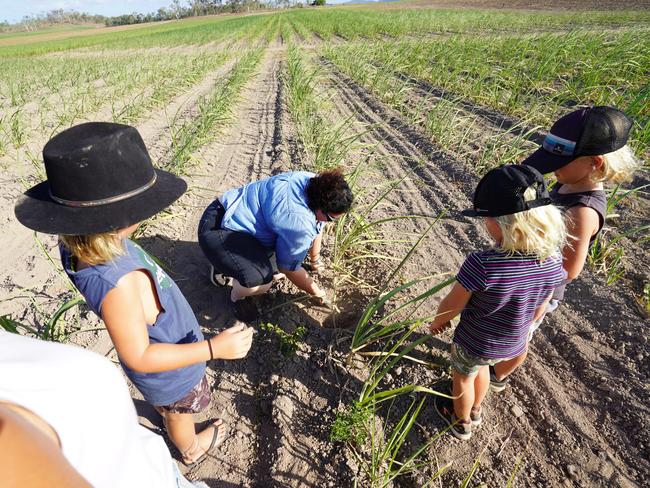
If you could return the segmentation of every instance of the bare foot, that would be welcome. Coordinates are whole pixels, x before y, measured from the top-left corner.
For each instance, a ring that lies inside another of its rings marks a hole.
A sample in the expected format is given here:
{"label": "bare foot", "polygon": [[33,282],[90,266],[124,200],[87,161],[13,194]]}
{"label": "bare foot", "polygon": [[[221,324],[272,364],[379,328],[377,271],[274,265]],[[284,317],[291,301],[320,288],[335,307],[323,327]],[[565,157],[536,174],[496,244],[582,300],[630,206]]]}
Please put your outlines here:
{"label": "bare foot", "polygon": [[199,461],[208,453],[224,441],[226,432],[226,426],[221,419],[217,419],[215,422],[196,435],[193,445],[188,449],[182,453],[184,463],[190,465]]}

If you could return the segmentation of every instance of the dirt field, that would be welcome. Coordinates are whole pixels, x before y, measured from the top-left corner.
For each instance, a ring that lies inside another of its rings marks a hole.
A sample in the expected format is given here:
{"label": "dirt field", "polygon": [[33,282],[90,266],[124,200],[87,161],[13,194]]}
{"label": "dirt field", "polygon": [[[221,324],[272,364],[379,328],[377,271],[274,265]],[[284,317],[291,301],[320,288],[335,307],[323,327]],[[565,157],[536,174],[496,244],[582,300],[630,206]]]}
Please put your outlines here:
{"label": "dirt field", "polygon": [[[468,443],[445,434],[429,451],[430,466],[419,474],[399,481],[395,486],[412,487],[430,486],[427,479],[439,466],[452,465],[433,486],[460,486],[480,453],[480,466],[469,486],[503,487],[521,460],[514,487],[641,487],[650,485],[650,435],[647,424],[650,407],[647,385],[650,377],[647,321],[640,315],[633,297],[649,274],[647,247],[626,249],[628,278],[615,287],[606,287],[602,278],[587,270],[571,286],[560,309],[548,318],[533,340],[529,357],[502,394],[490,394],[486,401],[486,421]],[[258,298],[263,321],[281,325],[288,331],[304,325],[308,332],[296,355],[284,358],[273,335],[260,331],[247,358],[239,361],[213,361],[208,366],[214,400],[202,420],[222,417],[229,426],[229,437],[216,455],[186,474],[189,478],[205,480],[211,487],[351,487],[358,467],[346,446],[328,440],[336,410],[354,398],[367,373],[367,363],[348,354],[349,334],[373,292],[361,288],[341,290],[338,299],[343,313],[335,316],[292,300],[297,291],[287,283],[279,283],[268,296]],[[154,224],[140,244],[161,259],[188,299],[206,333],[226,327],[234,321],[227,300],[227,290],[214,288],[207,279],[207,264],[196,242],[196,228],[203,209],[225,190],[284,171],[302,169],[301,148],[286,107],[282,81],[286,48],[279,38],[268,46],[256,75],[246,85],[229,127],[195,154],[198,164],[187,179],[191,190],[170,209],[177,217]],[[434,145],[429,138],[325,61],[320,61],[327,84],[324,89],[339,119],[353,117],[352,131],[363,135],[349,162],[367,161],[362,184],[369,189],[388,179],[407,177],[388,205],[378,210],[376,216],[412,214],[432,217],[447,211],[406,267],[403,279],[456,271],[467,253],[490,245],[486,231],[458,213],[470,205],[470,196],[478,179],[465,163]],[[40,320],[40,308],[52,306],[70,294],[65,277],[55,272],[27,229],[20,226],[13,216],[13,200],[25,189],[19,178],[4,173],[0,220],[3,230],[0,242],[1,311],[29,324]],[[166,115],[180,111],[183,118],[194,118],[198,101],[233,64],[228,62],[161,110],[150,114],[137,125],[155,161],[169,158],[170,135]],[[414,382],[434,386],[447,377],[444,369],[405,363],[391,373],[385,386],[393,387]],[[103,329],[72,335],[72,342],[116,359],[108,334]],[[444,427],[427,401],[411,442],[415,445]],[[431,340],[431,349],[420,348],[414,354],[421,359],[448,355],[451,332]],[[160,417],[131,389],[143,424],[162,435]],[[382,230],[387,235],[423,231],[428,222],[424,219],[392,222]],[[642,198],[626,209],[626,219],[647,222],[648,202]],[[388,264],[375,263],[358,271],[377,285],[388,272]],[[520,7],[524,2],[438,2],[443,5]],[[591,3],[602,9],[611,5],[648,6],[646,1]],[[496,131],[494,114],[476,107],[475,114],[486,114],[482,123]],[[83,327],[99,325],[90,312],[82,312]],[[55,238],[40,236],[56,260]],[[574,8],[564,2],[547,1],[533,6]],[[88,120],[107,118],[110,113],[104,111],[87,115]],[[32,147],[40,147],[48,138],[29,141]],[[322,278],[326,288],[333,278],[330,272]],[[331,236],[324,241],[326,260]],[[439,296],[426,305],[433,311]]]}
{"label": "dirt field", "polygon": [[[642,10],[650,8],[650,0],[542,0],[538,1],[524,0],[412,0],[407,0],[397,4],[413,6],[430,7],[459,8],[457,7],[476,8],[515,9],[538,10],[567,10],[572,11],[603,10],[607,11],[614,10]],[[389,3],[387,6],[396,4]]]}

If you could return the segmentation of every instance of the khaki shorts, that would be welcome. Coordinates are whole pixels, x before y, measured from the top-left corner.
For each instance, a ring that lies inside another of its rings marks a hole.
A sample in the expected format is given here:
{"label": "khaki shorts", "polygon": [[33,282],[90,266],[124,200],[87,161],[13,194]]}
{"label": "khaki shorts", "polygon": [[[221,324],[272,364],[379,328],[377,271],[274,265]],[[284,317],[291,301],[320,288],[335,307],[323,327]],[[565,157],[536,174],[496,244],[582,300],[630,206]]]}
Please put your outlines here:
{"label": "khaki shorts", "polygon": [[455,343],[452,343],[451,348],[451,359],[450,361],[453,369],[463,375],[470,376],[476,375],[482,366],[492,366],[500,362],[509,360],[513,358],[486,358],[473,355],[469,353],[461,346]]}

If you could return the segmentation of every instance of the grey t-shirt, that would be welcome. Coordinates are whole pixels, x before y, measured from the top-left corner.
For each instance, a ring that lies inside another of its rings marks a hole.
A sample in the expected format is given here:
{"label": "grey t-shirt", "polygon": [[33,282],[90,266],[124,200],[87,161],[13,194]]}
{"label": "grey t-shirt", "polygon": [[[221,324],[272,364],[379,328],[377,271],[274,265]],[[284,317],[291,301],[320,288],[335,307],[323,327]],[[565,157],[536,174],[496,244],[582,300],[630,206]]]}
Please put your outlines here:
{"label": "grey t-shirt", "polygon": [[[595,210],[599,217],[599,229],[590,239],[590,246],[591,246],[603,227],[606,219],[607,201],[606,193],[602,190],[598,190],[570,193],[558,193],[562,184],[557,184],[549,194],[554,204],[564,212],[576,206],[583,206],[591,208]],[[562,284],[555,289],[552,298],[556,300],[561,300],[563,299],[566,286],[571,280],[566,279]]]}
{"label": "grey t-shirt", "polygon": [[[161,343],[178,344],[198,342],[204,339],[196,318],[189,304],[176,284],[152,258],[139,246],[130,240],[125,238],[126,253],[105,264],[90,266],[75,272],[71,254],[63,244],[60,245],[61,260],[65,271],[73,283],[84,297],[89,307],[100,317],[102,304],[108,292],[114,288],[121,277],[132,271],[143,270],[149,273],[155,286],[162,309],[154,324],[147,324],[147,330],[150,343]],[[178,369],[156,373],[140,373],[132,370],[121,361],[124,371],[149,403],[156,406],[166,406],[183,398],[203,378],[205,371],[205,361]]]}

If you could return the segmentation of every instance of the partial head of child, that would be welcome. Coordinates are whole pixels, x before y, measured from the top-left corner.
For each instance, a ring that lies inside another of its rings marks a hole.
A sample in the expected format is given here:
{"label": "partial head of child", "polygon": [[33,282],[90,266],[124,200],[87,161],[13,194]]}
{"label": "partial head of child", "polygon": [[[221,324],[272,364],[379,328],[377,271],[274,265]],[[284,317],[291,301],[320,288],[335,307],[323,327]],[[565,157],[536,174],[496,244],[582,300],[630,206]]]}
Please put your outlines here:
{"label": "partial head of child", "polygon": [[73,256],[82,261],[92,266],[106,263],[119,256],[124,255],[125,250],[121,236],[119,231],[111,231],[103,233],[82,235],[59,235],[59,239],[63,243]]}
{"label": "partial head of child", "polygon": [[545,138],[541,147],[523,161],[523,164],[531,166],[543,174],[554,172],[559,183],[573,185],[581,183],[595,185],[601,182],[621,183],[630,179],[633,173],[640,165],[632,150],[627,144],[632,122],[623,112],[613,107],[605,106],[595,106],[580,109],[567,114],[556,121]]}
{"label": "partial head of child", "polygon": [[56,135],[44,146],[43,155],[47,180],[29,189],[16,203],[15,212],[18,219],[23,225],[40,232],[59,234],[61,240],[74,256],[90,265],[103,264],[124,253],[123,240],[136,228],[137,224],[165,208],[182,195],[187,186],[183,180],[170,173],[154,168],[142,138],[134,127],[115,123],[91,122],[72,127]]}
{"label": "partial head of child", "polygon": [[543,176],[532,167],[517,165],[506,165],[489,171],[479,183],[474,194],[474,208],[463,212],[467,216],[477,216],[484,217],[487,230],[495,241],[498,250],[511,254],[517,253],[537,256],[540,261],[550,256],[558,254],[566,242],[566,230],[560,210],[552,205]]}

